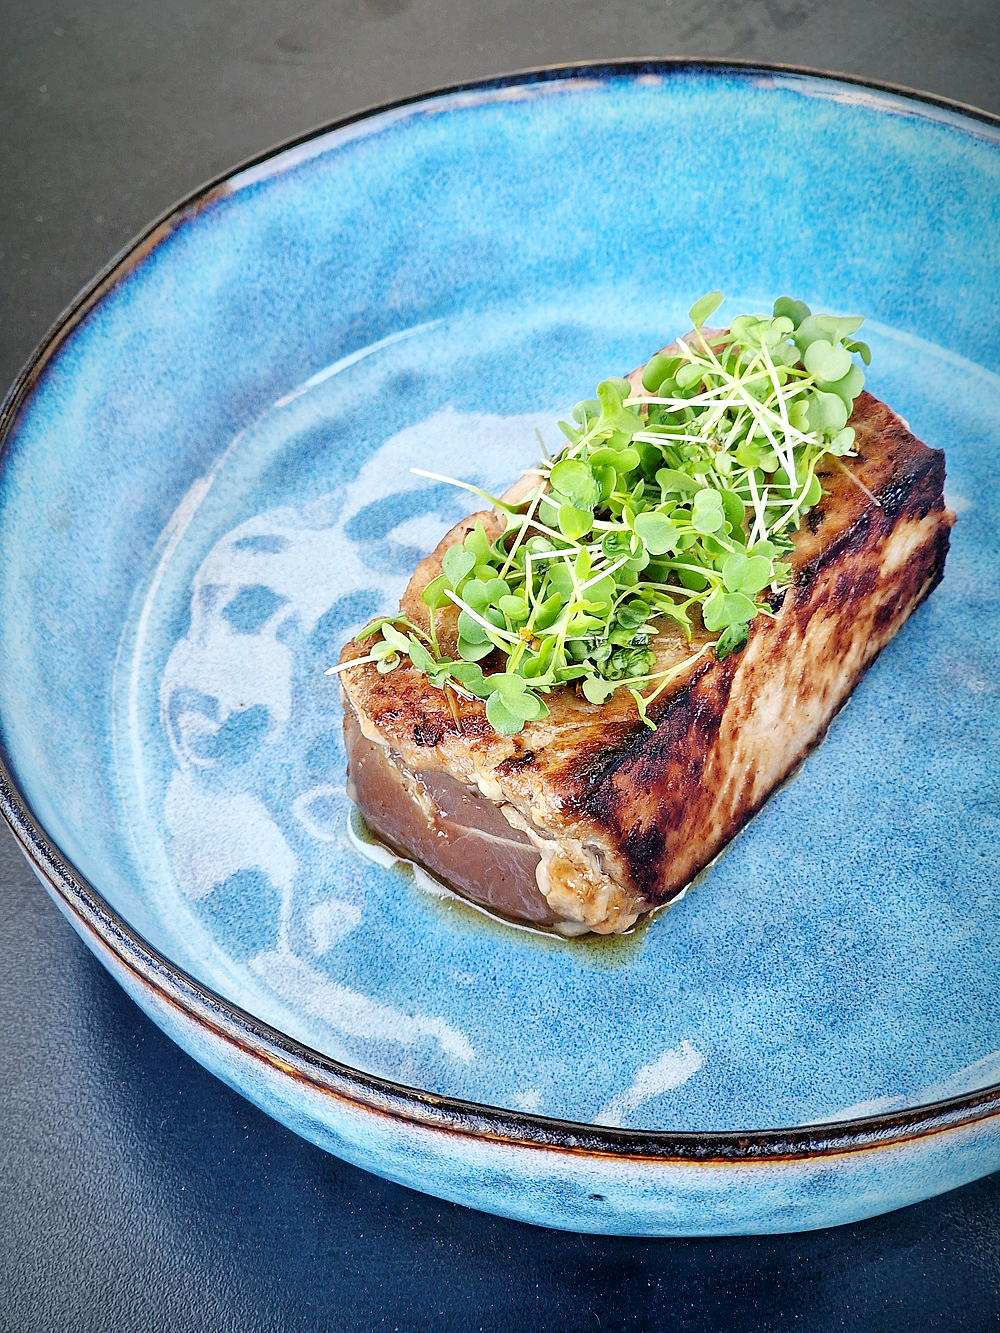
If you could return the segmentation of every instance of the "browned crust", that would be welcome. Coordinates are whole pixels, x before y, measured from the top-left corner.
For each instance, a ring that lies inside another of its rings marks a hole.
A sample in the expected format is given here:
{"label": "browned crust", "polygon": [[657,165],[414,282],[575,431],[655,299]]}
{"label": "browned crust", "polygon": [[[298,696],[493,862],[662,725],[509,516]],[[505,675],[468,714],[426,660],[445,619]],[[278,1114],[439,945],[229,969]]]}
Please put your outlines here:
{"label": "browned crust", "polygon": [[[830,720],[880,650],[942,578],[951,523],[943,504],[944,455],[921,446],[901,425],[887,431],[888,456],[897,462],[892,481],[874,491],[880,505],[866,504],[827,546],[812,554],[813,541],[803,541],[796,551],[795,576],[776,619],[757,618],[747,650],[701,668],[695,680],[672,696],[657,716],[657,731],[642,734],[583,774],[573,802],[583,815],[598,822],[622,849],[636,887],[651,904],[668,900],[736,833],[776,786],[823,737]],[[817,722],[784,757],[777,771],[761,771],[746,740],[751,717],[767,688],[776,689],[800,710],[810,710]],[[919,530],[909,560],[887,569],[885,557],[893,533]],[[809,672],[805,656],[839,664],[839,673]],[[711,821],[711,847],[700,846],[688,832]],[[818,627],[828,628],[821,654],[816,643]]]}

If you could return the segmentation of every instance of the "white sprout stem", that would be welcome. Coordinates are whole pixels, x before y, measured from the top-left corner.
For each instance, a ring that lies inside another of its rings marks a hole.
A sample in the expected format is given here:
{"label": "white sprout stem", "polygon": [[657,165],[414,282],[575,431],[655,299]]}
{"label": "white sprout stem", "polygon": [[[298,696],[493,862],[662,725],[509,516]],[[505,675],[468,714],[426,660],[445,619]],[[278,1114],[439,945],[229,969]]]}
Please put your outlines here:
{"label": "white sprout stem", "polygon": [[[788,421],[787,428],[790,441],[794,445],[814,445],[818,442],[816,434],[802,431]],[[784,427],[784,423],[780,415],[776,413],[766,405],[752,400],[762,416],[770,416],[774,424]]]}
{"label": "white sprout stem", "polygon": [[860,479],[857,475],[845,466],[841,458],[832,454],[827,454],[826,457],[857,487],[866,495],[877,508],[883,508],[882,502],[873,493]]}
{"label": "white sprout stem", "polygon": [[[761,372],[732,381],[732,387],[742,390],[759,378],[768,378],[783,411],[777,412],[766,404],[741,392],[741,396],[751,409],[769,415],[776,424],[780,424],[795,443],[814,443],[814,437],[792,425],[784,409],[788,399],[797,397],[815,387],[815,380],[807,374],[790,386],[783,386],[778,382],[773,361],[766,349],[762,348],[764,368]],[[750,365],[757,366],[761,362],[760,356]]]}
{"label": "white sprout stem", "polygon": [[677,410],[688,407],[710,406],[717,400],[725,398],[731,387],[729,375],[723,368],[718,372],[725,382],[718,386],[702,390],[699,394],[683,398],[662,397],[657,395],[646,395],[636,398],[631,397],[623,402],[624,407],[647,405],[665,406],[672,410]]}
{"label": "white sprout stem", "polygon": [[[650,394],[631,396],[622,403],[624,407],[645,406],[665,406],[672,411],[687,407],[709,406],[720,400],[726,400],[735,382],[752,383],[755,379],[767,377],[763,372],[736,377],[719,365],[718,370],[709,365],[705,371],[718,375],[723,381],[720,385],[704,390],[692,397],[676,398]],[[797,385],[788,392],[798,394],[801,388]],[[691,364],[697,364],[696,360],[692,359]]]}
{"label": "white sprout stem", "polygon": [[762,361],[778,404],[778,420],[780,427],[781,442],[776,438],[769,428],[767,416],[775,416],[774,409],[767,403],[759,403],[756,408],[750,408],[761,418],[761,426],[782,462],[789,479],[789,490],[794,491],[797,485],[792,427],[787,414],[787,406],[773,363],[766,345],[762,341],[760,354],[753,364]]}
{"label": "white sprout stem", "polygon": [[499,575],[501,579],[505,577],[527,532],[533,521],[537,507],[544,492],[542,484],[537,489],[524,516],[520,528],[501,569]]}
{"label": "white sprout stem", "polygon": [[797,484],[794,481],[795,473],[794,456],[790,444],[787,452],[771,430],[764,411],[758,410],[763,406],[740,389],[739,394],[752,414],[754,426],[759,426],[777,455],[789,476],[791,485]]}
{"label": "white sprout stem", "polygon": [[578,593],[582,593],[588,588],[599,582],[602,579],[611,575],[628,562],[631,556],[624,556],[609,567],[601,569],[584,583],[579,586]]}
{"label": "white sprout stem", "polygon": [[487,501],[496,508],[504,512],[515,513],[515,509],[475,485],[426,470],[412,467],[409,469],[412,474],[454,486],[467,491]]}
{"label": "white sprout stem", "polygon": [[[785,439],[791,442],[791,433],[792,429],[787,410],[787,402],[768,348],[762,343],[764,360],[777,400]],[[794,454],[794,448],[790,443],[789,452],[792,462],[792,468],[785,468],[788,472],[791,483],[795,485]]]}
{"label": "white sprout stem", "polygon": [[[559,531],[545,524],[536,517],[532,519],[530,526],[538,532],[562,542],[570,541]],[[541,502],[546,502],[558,508],[556,502],[552,501],[547,494],[543,494],[540,498]],[[576,545],[572,544],[575,550]]]}
{"label": "white sprout stem", "polygon": [[749,544],[753,545],[756,539],[765,540],[767,532],[766,511],[766,503],[758,493],[755,476],[753,469],[748,469],[747,474],[755,517]]}
{"label": "white sprout stem", "polygon": [[776,522],[772,523],[769,530],[769,534],[775,534],[781,531],[795,516],[799,508],[802,504],[812,482],[814,469],[810,468],[805,482],[799,494]]}
{"label": "white sprout stem", "polygon": [[497,636],[510,643],[517,643],[521,641],[518,635],[494,625],[478,613],[471,607],[456,593],[450,589],[445,589],[445,595],[457,606],[485,629],[489,636]]}
{"label": "white sprout stem", "polygon": [[563,548],[537,552],[529,552],[527,558],[536,562],[559,558],[564,558],[571,553],[576,553],[583,548],[575,544]]}
{"label": "white sprout stem", "polygon": [[634,683],[638,685],[652,682],[656,680],[661,681],[649,695],[643,697],[643,704],[647,705],[655,700],[672,679],[683,672],[706,653],[710,649],[715,647],[717,641],[708,641],[698,651],[665,671],[634,679]]}
{"label": "white sprout stem", "polygon": [[638,441],[653,444],[661,444],[665,441],[671,443],[695,443],[706,444],[707,440],[705,434],[683,434],[664,431],[659,433],[651,431],[636,432],[632,439]]}
{"label": "white sprout stem", "polygon": [[346,662],[340,663],[325,670],[324,674],[328,676],[337,675],[349,669],[367,663],[377,662],[380,659],[373,653]]}

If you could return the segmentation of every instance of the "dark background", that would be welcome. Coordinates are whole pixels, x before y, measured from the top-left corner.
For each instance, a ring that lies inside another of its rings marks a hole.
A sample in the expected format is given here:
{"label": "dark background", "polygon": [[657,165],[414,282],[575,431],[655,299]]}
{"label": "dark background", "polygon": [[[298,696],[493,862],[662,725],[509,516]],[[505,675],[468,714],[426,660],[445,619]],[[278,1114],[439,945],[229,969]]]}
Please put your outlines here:
{"label": "dark background", "polygon": [[[445,1333],[602,1330],[866,1330],[985,1330],[1000,1327],[1000,1175],[869,1223],[795,1237],[646,1241],[551,1233],[466,1211],[377,1180],[318,1151],[257,1112],[172,1046],[117,989],[58,915],[3,830],[0,852],[0,1329],[14,1333],[75,1331],[441,1330]],[[446,84],[545,63],[645,55],[732,57],[813,66],[914,87],[1000,113],[1000,2],[996,0],[747,0],[742,4],[708,0],[303,0],[299,5],[259,0],[0,0],[0,389],[7,385],[74,293],[151,219],[205,179],[287,137],[369,105]]]}

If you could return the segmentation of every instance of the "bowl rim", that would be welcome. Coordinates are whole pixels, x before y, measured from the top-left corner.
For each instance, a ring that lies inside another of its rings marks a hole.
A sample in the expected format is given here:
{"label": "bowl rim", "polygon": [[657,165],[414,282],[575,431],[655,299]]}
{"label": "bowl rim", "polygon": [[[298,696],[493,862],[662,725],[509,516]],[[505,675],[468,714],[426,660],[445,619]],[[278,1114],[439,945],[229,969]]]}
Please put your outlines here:
{"label": "bowl rim", "polygon": [[[737,1165],[823,1157],[893,1146],[1000,1117],[1000,1082],[940,1101],[843,1121],[754,1130],[666,1130],[605,1127],[476,1103],[408,1086],[349,1066],[307,1046],[201,984],[133,929],[60,852],[18,787],[0,729],[0,810],[28,861],[82,936],[110,952],[140,986],[217,1038],[291,1078],[358,1111],[377,1113],[408,1124],[514,1147],[591,1154],[638,1161]],[[167,208],[120,249],[79,292],[43,336],[0,404],[0,458],[6,451],[16,422],[47,366],[83,318],[165,238],[224,194],[232,179],[299,146],[384,114],[443,98],[565,80],[678,75],[797,76],[817,82],[851,86],[952,113],[1000,131],[1000,115],[961,102],[889,82],[807,66],[736,59],[677,56],[636,59],[627,57],[546,65],[440,86],[363,108],[290,137],[217,174]]]}

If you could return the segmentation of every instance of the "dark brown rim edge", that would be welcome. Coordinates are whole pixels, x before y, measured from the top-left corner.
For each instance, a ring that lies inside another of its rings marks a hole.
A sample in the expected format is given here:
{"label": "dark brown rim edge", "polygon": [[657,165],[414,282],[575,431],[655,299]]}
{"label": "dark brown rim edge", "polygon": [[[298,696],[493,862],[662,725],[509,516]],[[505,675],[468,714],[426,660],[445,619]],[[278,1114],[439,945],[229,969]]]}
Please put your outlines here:
{"label": "dark brown rim edge", "polygon": [[[733,1164],[801,1159],[888,1147],[981,1122],[1000,1113],[1000,1083],[936,1103],[851,1121],[746,1132],[643,1130],[605,1128],[481,1105],[412,1088],[351,1068],[307,1047],[204,987],[153,947],[113,910],[98,891],[62,857],[17,787],[0,736],[0,809],[30,863],[60,898],[74,919],[161,1000],[225,1042],[315,1088],[364,1109],[428,1128],[507,1144],[621,1158]],[[0,455],[21,409],[50,360],[84,316],[166,236],[226,192],[232,178],[304,143],[384,113],[464,92],[486,93],[517,85],[584,77],[709,72],[767,76],[782,75],[855,86],[939,109],[1000,129],[1000,116],[972,106],[902,86],[809,67],[725,59],[666,57],[646,60],[618,59],[547,66],[444,86],[366,108],[299,134],[251,157],[190,192],[152,222],[110,260],[53,323],[13,383],[0,408]]]}

